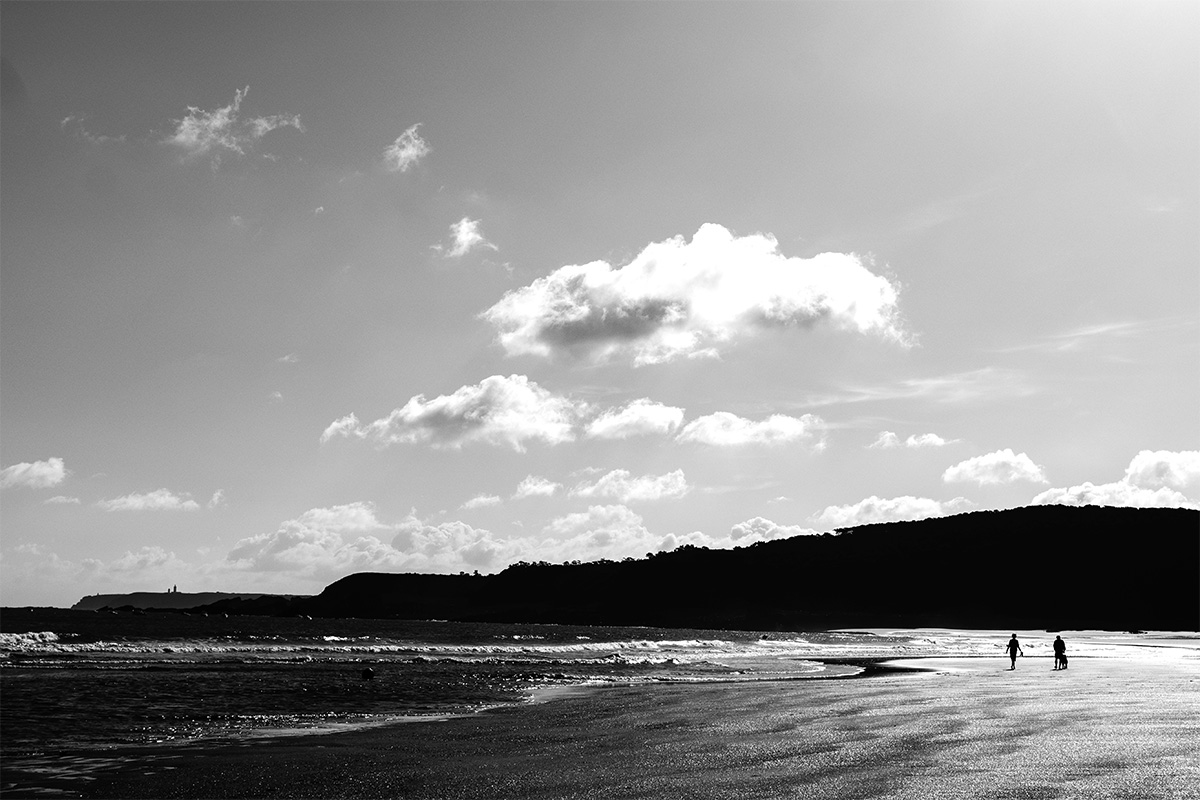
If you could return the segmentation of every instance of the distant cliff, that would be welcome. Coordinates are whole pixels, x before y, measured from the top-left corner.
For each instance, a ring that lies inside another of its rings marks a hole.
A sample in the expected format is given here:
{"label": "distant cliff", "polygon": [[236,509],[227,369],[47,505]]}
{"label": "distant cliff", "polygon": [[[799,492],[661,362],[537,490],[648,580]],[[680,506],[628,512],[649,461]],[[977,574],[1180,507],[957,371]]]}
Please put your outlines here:
{"label": "distant cliff", "polygon": [[247,600],[256,600],[266,596],[262,594],[244,594],[220,592],[202,592],[196,593],[174,592],[138,592],[126,594],[103,594],[86,596],[71,607],[75,610],[96,610],[104,608],[116,608],[131,607],[139,609],[189,609],[222,601],[238,599]]}
{"label": "distant cliff", "polygon": [[314,597],[223,600],[205,608],[214,612],[351,617],[801,630],[837,627],[940,626],[994,628],[1200,630],[1200,510],[1038,506],[915,521],[860,526],[829,534],[775,540],[729,551],[687,547],[641,559],[562,564],[519,564],[494,575],[447,575],[361,573],[342,578]]}

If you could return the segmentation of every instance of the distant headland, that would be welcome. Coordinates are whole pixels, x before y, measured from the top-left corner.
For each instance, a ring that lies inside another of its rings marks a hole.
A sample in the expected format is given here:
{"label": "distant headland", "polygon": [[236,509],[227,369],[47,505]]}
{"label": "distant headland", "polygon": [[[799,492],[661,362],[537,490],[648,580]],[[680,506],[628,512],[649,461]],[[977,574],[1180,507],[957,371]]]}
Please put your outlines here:
{"label": "distant headland", "polygon": [[124,594],[102,594],[85,596],[71,607],[74,610],[87,610],[114,609],[128,607],[141,610],[154,609],[185,610],[223,601],[238,600],[258,600],[269,595],[258,593],[199,592],[193,593],[180,592],[174,586],[171,590],[164,592],[139,592]]}
{"label": "distant headland", "polygon": [[796,630],[854,627],[917,627],[1200,630],[1200,510],[1038,506],[845,528],[833,533],[762,542],[730,551],[687,546],[639,559],[559,564],[521,562],[493,575],[467,575],[358,573],[338,580],[314,596],[148,593],[88,596],[73,607],[85,609],[131,605],[138,608],[191,609],[207,613],[714,628],[754,630]]}

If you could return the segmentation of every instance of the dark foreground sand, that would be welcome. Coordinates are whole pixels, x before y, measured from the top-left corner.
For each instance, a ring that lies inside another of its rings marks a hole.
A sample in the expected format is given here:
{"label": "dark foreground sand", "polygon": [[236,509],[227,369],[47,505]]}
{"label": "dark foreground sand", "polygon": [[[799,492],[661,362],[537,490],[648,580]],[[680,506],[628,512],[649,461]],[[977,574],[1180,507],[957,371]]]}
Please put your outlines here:
{"label": "dark foreground sand", "polygon": [[535,704],[446,720],[216,748],[189,748],[94,772],[84,791],[90,797],[618,798],[1200,798],[1200,663],[1193,652],[1165,657],[1150,652],[1147,657],[1074,657],[1068,671],[1055,672],[1048,657],[1020,659],[1016,672],[1001,658],[933,658],[901,662],[933,671],[886,672],[863,678],[736,684],[630,686],[582,691]]}

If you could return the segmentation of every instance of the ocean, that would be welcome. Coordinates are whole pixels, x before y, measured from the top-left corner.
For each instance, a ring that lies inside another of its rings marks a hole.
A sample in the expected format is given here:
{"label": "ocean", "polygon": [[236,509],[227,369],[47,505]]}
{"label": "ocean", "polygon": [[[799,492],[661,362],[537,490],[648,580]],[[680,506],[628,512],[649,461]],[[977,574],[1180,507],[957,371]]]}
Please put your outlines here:
{"label": "ocean", "polygon": [[123,749],[175,748],[196,742],[237,742],[262,737],[316,734],[363,726],[427,720],[538,701],[560,687],[635,682],[813,680],[852,677],[863,667],[821,660],[945,653],[996,653],[993,641],[919,639],[910,632],[775,632],[350,619],[321,619],[7,608],[0,611],[0,761],[9,775],[62,772],[81,759],[107,753],[118,758]]}

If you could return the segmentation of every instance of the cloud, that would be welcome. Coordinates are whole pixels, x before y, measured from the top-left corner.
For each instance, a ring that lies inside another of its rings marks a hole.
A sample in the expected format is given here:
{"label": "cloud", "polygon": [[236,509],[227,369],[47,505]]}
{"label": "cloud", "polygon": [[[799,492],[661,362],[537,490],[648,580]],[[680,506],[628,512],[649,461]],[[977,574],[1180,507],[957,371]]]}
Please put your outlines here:
{"label": "cloud", "polygon": [[177,495],[164,488],[152,492],[141,494],[133,493],[112,499],[102,500],[96,504],[101,508],[108,511],[150,511],[173,510],[194,511],[199,510],[200,506],[186,494],[182,495]]}
{"label": "cloud", "polygon": [[61,121],[60,126],[64,131],[72,130],[77,137],[94,145],[117,144],[125,142],[126,138],[123,134],[115,137],[101,134],[94,134],[87,130],[84,125],[87,119],[87,115],[69,115]]}
{"label": "cloud", "polygon": [[675,431],[683,423],[684,409],[666,405],[645,398],[635,400],[620,408],[607,410],[586,426],[585,435],[590,438],[607,439],[623,439],[645,435],[666,435]]}
{"label": "cloud", "polygon": [[74,497],[62,495],[56,495],[44,501],[44,504],[68,504],[79,505],[81,502],[78,497]]}
{"label": "cloud", "polygon": [[499,329],[499,342],[509,355],[570,355],[601,361],[618,356],[630,357],[635,365],[655,364],[685,357],[711,357],[738,341],[764,331],[787,328],[808,328],[819,322],[858,333],[874,333],[901,344],[909,342],[898,321],[897,287],[881,276],[872,273],[858,256],[827,252],[809,259],[783,257],[773,236],[758,233],[739,237],[718,224],[704,224],[688,243],[681,236],[651,244],[626,265],[616,268],[604,261],[564,266],[527,286],[509,292],[480,316]]}
{"label": "cloud", "polygon": [[733,525],[730,532],[730,538],[742,544],[803,535],[814,535],[820,533],[815,530],[798,526],[784,526],[759,516]]}
{"label": "cloud", "polygon": [[328,580],[356,571],[373,570],[446,573],[472,569],[494,570],[518,560],[524,541],[509,542],[497,539],[491,532],[456,521],[430,525],[417,518],[414,512],[399,523],[387,524],[379,520],[374,503],[355,502],[343,505],[311,509],[295,519],[286,521],[274,532],[257,535],[238,541],[227,556],[227,564],[236,570],[275,573]]}
{"label": "cloud", "polygon": [[1196,319],[1183,316],[1174,316],[1158,319],[1100,323],[1082,326],[1056,334],[1043,336],[1034,342],[997,349],[993,352],[1006,353],[1031,351],[1044,354],[1061,354],[1092,350],[1110,351],[1123,340],[1133,340],[1150,337],[1163,338],[1165,334],[1184,332],[1191,334],[1197,323]]}
{"label": "cloud", "polygon": [[464,217],[457,222],[450,225],[451,237],[451,243],[448,248],[440,244],[433,245],[433,248],[448,258],[460,258],[473,249],[485,248],[495,251],[499,249],[496,245],[487,240],[479,231],[480,221]]}
{"label": "cloud", "polygon": [[1200,495],[1200,451],[1182,451],[1178,452],[1141,450],[1131,461],[1126,471],[1124,481],[1139,488],[1150,489],[1168,488],[1191,495]]}
{"label": "cloud", "polygon": [[158,546],[146,546],[135,552],[127,551],[123,556],[105,564],[94,561],[84,562],[93,570],[98,568],[111,573],[135,573],[151,571],[177,570],[186,566],[173,552],[167,551]]}
{"label": "cloud", "polygon": [[417,133],[421,123],[417,123],[405,130],[384,152],[384,158],[385,168],[390,172],[406,172],[425,156],[432,152],[432,147]]}
{"label": "cloud", "polygon": [[728,412],[717,412],[696,419],[686,425],[677,436],[677,441],[722,446],[733,446],[750,444],[767,445],[778,445],[811,439],[816,435],[823,435],[825,427],[824,420],[813,415],[806,414],[799,418],[777,414],[758,422],[753,422]]}
{"label": "cloud", "polygon": [[1097,485],[1089,482],[1067,488],[1053,488],[1033,497],[1032,504],[1092,505],[1142,507],[1177,507],[1200,508],[1200,451],[1155,451],[1143,450],[1132,459],[1123,478],[1115,482]]}
{"label": "cloud", "polygon": [[762,517],[756,517],[732,526],[728,534],[716,536],[697,531],[681,535],[667,534],[659,541],[658,550],[667,551],[687,545],[712,549],[731,549],[745,547],[759,542],[805,535],[819,535],[820,532],[805,527],[780,525]]}
{"label": "cloud", "polygon": [[547,391],[523,375],[497,376],[484,379],[480,384],[461,387],[452,394],[427,400],[424,395],[417,395],[385,417],[368,424],[362,423],[352,414],[337,420],[328,426],[321,436],[322,443],[340,435],[369,440],[381,446],[403,443],[428,443],[436,447],[458,448],[474,442],[509,446],[521,453],[529,441],[539,441],[552,445],[572,440],[574,422],[586,407]]}
{"label": "cloud", "polygon": [[393,529],[377,520],[374,504],[357,502],[333,507],[311,509],[295,519],[286,521],[275,532],[256,535],[238,541],[227,556],[227,561],[237,569],[268,572],[281,571],[310,576],[328,576],[361,569],[402,566],[403,558],[376,536],[380,533],[390,533]]}
{"label": "cloud", "polygon": [[562,486],[545,478],[530,475],[521,481],[511,499],[524,499],[532,497],[549,497],[554,495]]}
{"label": "cloud", "polygon": [[646,475],[634,478],[629,471],[618,468],[591,482],[584,482],[571,489],[570,496],[588,498],[611,498],[624,503],[682,497],[690,490],[683,471],[678,470],[659,476]]}
{"label": "cloud", "polygon": [[1041,467],[1037,465],[1024,453],[1016,454],[1010,449],[1004,449],[963,461],[946,469],[942,476],[944,482],[974,482],[981,486],[1012,483],[1018,481],[1028,481],[1038,483],[1048,482]]}
{"label": "cloud", "polygon": [[460,521],[444,522],[437,525],[426,524],[412,516],[399,526],[391,546],[405,558],[405,570],[428,572],[445,572],[472,569],[495,571],[517,560],[523,544],[521,540],[507,541],[498,539],[489,531],[472,527]]}
{"label": "cloud", "polygon": [[930,499],[908,496],[886,499],[872,496],[851,505],[830,506],[814,517],[815,521],[824,525],[837,528],[884,522],[913,520],[961,513],[975,507],[975,503],[961,496],[945,502]]}
{"label": "cloud", "polygon": [[652,534],[645,526],[642,517],[623,505],[593,505],[584,512],[573,513],[553,519],[544,531],[554,537],[555,541],[540,543],[534,552],[542,559],[551,561],[613,559],[636,557],[661,549],[663,538]]}
{"label": "cloud", "polygon": [[1030,382],[1027,374],[1019,370],[989,367],[982,369],[931,377],[907,379],[889,384],[874,386],[844,386],[834,393],[802,397],[796,402],[805,407],[866,402],[883,402],[897,400],[921,400],[942,404],[961,404],[1031,396],[1039,391]]}
{"label": "cloud", "polygon": [[1035,496],[1031,502],[1035,505],[1054,504],[1080,506],[1087,505],[1110,506],[1123,506],[1143,508],[1168,508],[1183,507],[1200,508],[1200,504],[1179,492],[1163,487],[1154,490],[1130,485],[1122,481],[1098,485],[1088,482],[1067,488],[1050,489]]}
{"label": "cloud", "polygon": [[217,489],[208,502],[207,507],[211,509],[227,505],[224,489]]}
{"label": "cloud", "polygon": [[52,457],[45,461],[23,462],[9,466],[0,471],[0,489],[23,487],[36,489],[53,487],[62,483],[69,473],[62,458]]}
{"label": "cloud", "polygon": [[893,431],[882,431],[877,438],[868,448],[879,449],[888,449],[903,446],[909,448],[940,447],[959,441],[957,440],[947,440],[933,433],[917,435],[911,435],[902,441]]}
{"label": "cloud", "polygon": [[463,503],[461,509],[471,509],[480,508],[498,505],[503,502],[499,496],[493,495],[485,495],[481,494],[474,497]]}
{"label": "cloud", "polygon": [[289,364],[294,364],[299,362],[300,359],[297,353],[290,353],[276,359],[276,363]]}
{"label": "cloud", "polygon": [[187,116],[175,121],[175,130],[165,141],[183,150],[187,159],[212,154],[214,169],[218,166],[223,155],[232,153],[242,157],[270,132],[283,127],[292,127],[303,133],[305,129],[297,115],[277,115],[245,118],[241,117],[241,106],[249,91],[248,85],[245,89],[235,92],[235,98],[231,104],[213,111],[203,111],[196,107],[189,107]]}

